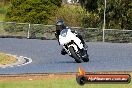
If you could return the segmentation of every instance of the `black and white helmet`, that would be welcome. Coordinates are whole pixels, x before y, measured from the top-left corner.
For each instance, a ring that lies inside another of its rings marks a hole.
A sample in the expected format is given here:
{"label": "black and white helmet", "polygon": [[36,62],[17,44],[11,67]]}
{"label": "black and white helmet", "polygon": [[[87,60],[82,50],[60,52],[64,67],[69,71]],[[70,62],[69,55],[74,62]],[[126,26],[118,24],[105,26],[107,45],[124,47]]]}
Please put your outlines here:
{"label": "black and white helmet", "polygon": [[58,20],[56,23],[56,30],[60,31],[66,28],[65,24],[64,26],[64,21],[62,20]]}

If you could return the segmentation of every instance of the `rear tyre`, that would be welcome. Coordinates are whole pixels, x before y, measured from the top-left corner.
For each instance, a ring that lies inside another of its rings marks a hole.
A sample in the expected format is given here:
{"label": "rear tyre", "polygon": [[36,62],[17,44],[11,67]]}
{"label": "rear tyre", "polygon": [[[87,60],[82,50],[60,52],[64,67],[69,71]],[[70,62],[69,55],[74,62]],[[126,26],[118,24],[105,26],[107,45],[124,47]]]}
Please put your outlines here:
{"label": "rear tyre", "polygon": [[83,60],[79,57],[78,56],[75,52],[74,48],[73,47],[69,47],[69,50],[72,56],[75,60],[77,63],[81,63],[82,61]]}

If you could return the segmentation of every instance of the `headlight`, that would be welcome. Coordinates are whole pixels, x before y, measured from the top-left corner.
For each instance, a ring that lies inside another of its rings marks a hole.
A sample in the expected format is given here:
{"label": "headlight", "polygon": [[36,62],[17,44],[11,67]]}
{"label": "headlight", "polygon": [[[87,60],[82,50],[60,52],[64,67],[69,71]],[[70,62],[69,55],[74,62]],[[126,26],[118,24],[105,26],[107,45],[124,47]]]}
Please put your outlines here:
{"label": "headlight", "polygon": [[63,37],[66,37],[67,33],[64,33],[60,35]]}
{"label": "headlight", "polygon": [[66,37],[68,30],[66,29],[64,30],[62,30],[60,34],[62,37]]}

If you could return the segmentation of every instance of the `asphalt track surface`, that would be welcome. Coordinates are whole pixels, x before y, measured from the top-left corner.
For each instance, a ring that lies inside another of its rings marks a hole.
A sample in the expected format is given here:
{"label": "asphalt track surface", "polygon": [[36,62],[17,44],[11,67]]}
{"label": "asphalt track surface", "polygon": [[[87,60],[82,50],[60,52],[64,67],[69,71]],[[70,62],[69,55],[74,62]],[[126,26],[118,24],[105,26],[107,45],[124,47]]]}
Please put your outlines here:
{"label": "asphalt track surface", "polygon": [[57,41],[53,40],[46,40],[26,39],[21,39],[3,38],[5,39],[0,38],[0,51],[7,53],[16,55],[21,56],[25,56],[31,58],[32,58],[32,63],[25,65],[21,66],[17,66],[4,68],[0,68],[0,74],[13,74],[32,73],[60,73],[78,72],[78,67],[81,66],[88,72],[108,71],[132,71],[132,43],[111,43],[93,42],[89,42],[87,43],[88,47],[88,53],[90,57],[90,61],[86,63],[76,63],[73,58],[72,58],[67,55],[64,56],[60,54],[61,48],[61,46],[59,46]]}

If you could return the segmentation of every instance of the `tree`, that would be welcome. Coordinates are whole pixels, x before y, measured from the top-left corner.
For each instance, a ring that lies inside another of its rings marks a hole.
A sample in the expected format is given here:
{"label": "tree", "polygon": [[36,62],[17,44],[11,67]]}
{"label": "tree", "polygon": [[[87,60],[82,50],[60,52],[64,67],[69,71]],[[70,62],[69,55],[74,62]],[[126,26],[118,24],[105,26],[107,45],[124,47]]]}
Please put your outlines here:
{"label": "tree", "polygon": [[[106,16],[106,28],[111,28],[126,29],[132,29],[132,15],[131,17],[132,12],[131,7],[132,9],[132,4],[131,0],[107,0]],[[104,0],[80,0],[81,6],[87,10],[88,11],[92,12],[93,13],[97,13],[100,17],[100,19],[103,23],[103,19],[104,5]]]}
{"label": "tree", "polygon": [[97,4],[97,0],[79,0],[79,2],[83,8],[84,8],[88,11],[93,11],[97,10],[98,5]]}
{"label": "tree", "polygon": [[[129,0],[114,0],[116,1],[111,0],[107,0],[107,4],[106,15],[106,28],[110,28],[125,29],[132,29],[131,26],[132,28],[132,21],[131,23],[132,19],[132,16],[130,15],[130,11],[132,4],[132,2]],[[101,20],[103,17],[102,18],[103,11],[103,7],[102,10],[100,13]]]}
{"label": "tree", "polygon": [[97,14],[98,8],[97,10],[98,7],[97,0],[79,0],[79,2],[84,9],[89,13],[87,14],[85,14],[84,19],[83,17],[82,23],[84,27],[101,27],[99,26],[100,24],[100,18],[98,12]]}
{"label": "tree", "polygon": [[62,1],[60,0],[11,0],[11,4],[8,10],[7,9],[6,18],[5,20],[8,21],[23,22],[38,24],[47,24],[50,17],[51,16],[52,16],[54,12],[57,8],[61,6]]}
{"label": "tree", "polygon": [[84,17],[84,14],[86,14],[86,11],[83,9],[82,8],[80,5],[69,4],[66,4],[62,5],[62,7],[56,10],[55,13],[55,15],[50,19],[52,19],[54,20],[49,23],[50,24],[54,24],[56,20],[57,21],[59,19],[63,19],[64,20],[66,25],[69,26],[73,26],[71,27],[75,26],[73,27],[78,26],[82,26],[82,24],[81,23],[83,22],[81,22],[83,17]]}

